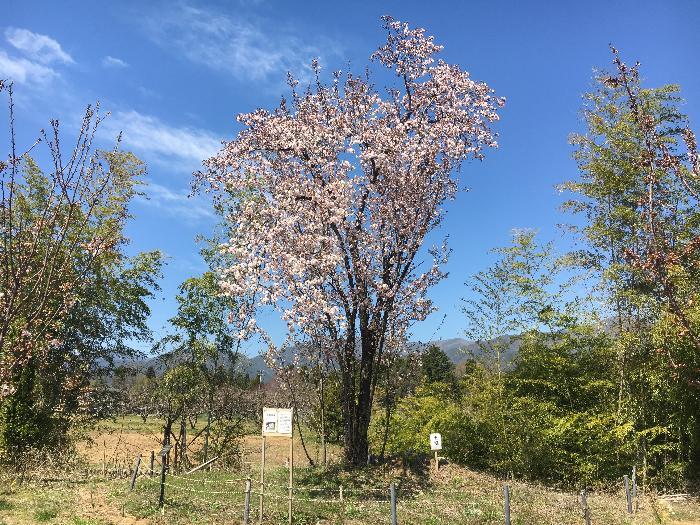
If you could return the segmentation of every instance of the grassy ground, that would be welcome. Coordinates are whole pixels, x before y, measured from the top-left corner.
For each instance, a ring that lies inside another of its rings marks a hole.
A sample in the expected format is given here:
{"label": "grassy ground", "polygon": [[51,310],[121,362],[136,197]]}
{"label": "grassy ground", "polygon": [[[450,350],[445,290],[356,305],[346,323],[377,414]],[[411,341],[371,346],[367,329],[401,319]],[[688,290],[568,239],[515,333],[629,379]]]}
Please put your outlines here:
{"label": "grassy ground", "polygon": [[[150,450],[158,450],[158,422],[126,418],[103,424],[92,437],[92,443],[80,446],[80,453],[98,472],[72,471],[44,477],[55,481],[17,483],[16,477],[5,473],[0,489],[0,525],[56,524],[93,525],[123,524],[128,525],[172,525],[242,523],[245,478],[252,477],[251,523],[258,523],[260,438],[250,435],[245,439],[243,468],[235,473],[216,470],[184,476],[167,476],[165,509],[158,509],[158,476],[141,476],[134,491],[129,491],[128,478],[122,473],[117,479],[103,479],[100,468],[129,465],[135,454],[150,455]],[[502,480],[452,465],[445,465],[437,475],[430,471],[405,471],[398,467],[370,468],[348,472],[337,467],[337,460],[326,470],[309,465],[299,441],[295,440],[295,468],[293,518],[296,524],[390,524],[389,483],[394,482],[398,488],[398,522],[403,525],[473,524],[504,524]],[[593,525],[700,524],[700,502],[689,498],[665,499],[649,494],[640,497],[637,514],[627,515],[624,497],[621,490],[590,494],[588,498]],[[512,525],[584,524],[577,495],[530,484],[510,482]],[[264,523],[286,523],[288,502],[286,461],[288,445],[285,439],[268,439]],[[306,445],[313,460],[317,454],[317,446],[312,442]],[[333,447],[330,455],[335,461],[340,451]],[[343,486],[343,501],[338,497]]]}

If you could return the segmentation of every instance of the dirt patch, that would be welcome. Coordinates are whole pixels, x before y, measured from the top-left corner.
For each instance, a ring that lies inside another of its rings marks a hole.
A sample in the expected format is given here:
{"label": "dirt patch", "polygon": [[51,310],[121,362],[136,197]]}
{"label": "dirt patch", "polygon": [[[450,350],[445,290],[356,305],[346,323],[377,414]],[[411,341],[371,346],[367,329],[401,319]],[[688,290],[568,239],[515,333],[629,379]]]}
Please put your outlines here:
{"label": "dirt patch", "polygon": [[[289,454],[289,439],[282,437],[266,437],[266,465],[273,467],[286,466]],[[261,459],[262,437],[258,435],[246,435],[243,441],[243,461],[246,468],[254,470],[259,469]],[[293,445],[294,462],[295,466],[304,467],[310,464],[300,440],[296,436]],[[312,461],[316,464],[320,463],[321,457],[320,447],[313,443],[306,442],[306,449]],[[340,449],[336,446],[328,446],[327,451],[327,461],[337,463],[340,459]]]}
{"label": "dirt patch", "polygon": [[102,466],[104,462],[109,467],[115,465],[130,464],[138,454],[148,458],[151,450],[159,451],[160,447],[160,437],[155,434],[147,434],[131,431],[99,431],[91,434],[90,439],[77,445],[78,453],[87,458],[90,464]]}
{"label": "dirt patch", "polygon": [[98,485],[94,487],[82,487],[78,493],[78,500],[80,511],[79,517],[84,519],[96,521],[100,523],[126,525],[147,525],[152,522],[147,519],[142,519],[131,516],[107,500],[106,487],[102,485]]}

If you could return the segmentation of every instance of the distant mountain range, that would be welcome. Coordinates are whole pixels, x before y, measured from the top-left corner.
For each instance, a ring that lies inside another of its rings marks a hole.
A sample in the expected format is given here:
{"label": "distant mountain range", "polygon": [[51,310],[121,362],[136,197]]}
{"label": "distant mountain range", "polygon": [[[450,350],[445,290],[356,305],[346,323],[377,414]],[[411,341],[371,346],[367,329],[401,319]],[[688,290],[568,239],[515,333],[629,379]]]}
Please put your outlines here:
{"label": "distant mountain range", "polygon": [[[484,352],[478,343],[461,338],[442,339],[425,343],[415,342],[409,343],[419,348],[434,345],[441,349],[457,367],[469,359],[474,358],[478,359]],[[238,366],[241,372],[255,378],[261,373],[264,382],[270,381],[274,373],[267,365],[263,355],[258,355],[253,357],[241,356]],[[171,353],[161,356],[156,356],[141,360],[121,363],[143,373],[151,366],[157,375],[161,375],[169,366],[168,361],[176,359]],[[504,354],[503,358],[506,363],[511,362],[519,348],[519,339],[514,338],[510,343],[508,348]],[[288,352],[290,362],[293,352],[291,348]]]}

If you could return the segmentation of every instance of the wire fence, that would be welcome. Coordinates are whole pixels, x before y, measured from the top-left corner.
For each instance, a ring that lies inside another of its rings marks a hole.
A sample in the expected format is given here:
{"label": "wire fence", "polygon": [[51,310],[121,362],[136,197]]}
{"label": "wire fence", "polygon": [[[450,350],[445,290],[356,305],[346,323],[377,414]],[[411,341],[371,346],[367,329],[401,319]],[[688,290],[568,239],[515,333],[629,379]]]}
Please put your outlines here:
{"label": "wire fence", "polygon": [[364,523],[374,524],[479,522],[484,523],[550,523],[590,525],[597,515],[600,519],[613,513],[618,515],[620,523],[626,522],[639,512],[643,494],[637,492],[635,468],[630,476],[624,476],[616,492],[590,492],[583,490],[578,494],[548,490],[544,497],[541,487],[519,482],[502,482],[487,476],[477,479],[460,479],[456,477],[436,484],[401,478],[375,484],[361,480],[351,480],[345,487],[333,476],[301,476],[293,486],[273,479],[262,482],[249,476],[219,470],[199,471],[195,473],[169,472],[166,468],[162,478],[156,470],[146,469],[137,476],[141,498],[164,513],[172,510],[174,516],[191,513],[210,517],[213,524],[217,516],[225,523]]}
{"label": "wire fence", "polygon": [[[468,486],[428,486],[402,481],[394,481],[385,485],[365,485],[359,486],[299,485],[291,487],[286,483],[271,481],[262,482],[243,476],[234,476],[224,472],[201,472],[194,474],[170,473],[166,470],[162,476],[147,470],[138,477],[143,495],[155,505],[160,492],[164,497],[158,504],[161,512],[171,509],[181,512],[207,513],[211,517],[220,515],[230,522],[237,512],[243,524],[269,522],[322,522],[396,524],[404,517],[411,516],[412,523],[441,522],[450,523],[491,516],[488,522],[511,524],[511,505],[515,516],[530,505],[519,493],[512,494],[510,485],[492,482],[492,486],[473,493]],[[567,493],[558,494],[557,504],[559,512],[566,514],[571,518],[561,522],[589,525],[591,521],[590,495],[584,491],[578,495]]]}
{"label": "wire fence", "polygon": [[339,479],[317,473],[305,473],[295,480],[294,486],[279,481],[282,471],[272,474],[273,479],[262,482],[249,476],[216,469],[185,473],[164,468],[160,456],[146,452],[146,457],[118,458],[107,468],[68,466],[58,470],[55,465],[23,474],[19,480],[44,484],[63,483],[75,484],[103,480],[127,480],[132,496],[126,498],[136,514],[170,513],[179,520],[194,516],[212,523],[370,523],[374,524],[480,522],[510,524],[511,511],[516,524],[526,512],[529,521],[534,512],[544,512],[542,523],[590,524],[595,516],[612,508],[622,516],[637,514],[640,503],[635,472],[621,480],[622,502],[618,494],[549,492],[549,501],[536,503],[541,507],[550,506],[543,511],[528,500],[538,489],[525,483],[503,483],[486,476],[477,480],[451,477],[448,482],[430,483],[419,478],[378,479]]}

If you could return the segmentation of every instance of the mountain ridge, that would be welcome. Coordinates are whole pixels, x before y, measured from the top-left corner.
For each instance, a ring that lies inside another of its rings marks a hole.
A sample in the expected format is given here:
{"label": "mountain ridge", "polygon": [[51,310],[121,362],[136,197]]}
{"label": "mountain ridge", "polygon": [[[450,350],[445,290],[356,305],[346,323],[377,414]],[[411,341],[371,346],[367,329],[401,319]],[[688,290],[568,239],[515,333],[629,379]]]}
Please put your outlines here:
{"label": "mountain ridge", "polygon": [[[448,357],[453,364],[458,367],[470,358],[477,359],[484,354],[483,347],[476,341],[472,341],[458,337],[431,341],[426,343],[413,341],[408,344],[420,350],[434,345],[441,349]],[[239,362],[236,366],[243,374],[247,374],[251,377],[262,375],[263,383],[268,381],[274,376],[274,371],[266,364],[264,355],[260,354],[255,356],[239,355]],[[143,373],[151,367],[157,375],[163,374],[168,367],[167,361],[174,358],[172,353],[148,357],[144,359],[125,362],[124,365],[137,370],[137,373]],[[504,362],[510,362],[518,351],[519,341],[517,337],[502,336],[491,341],[498,341],[509,337],[508,346],[504,353]],[[288,352],[291,361],[292,348]]]}

